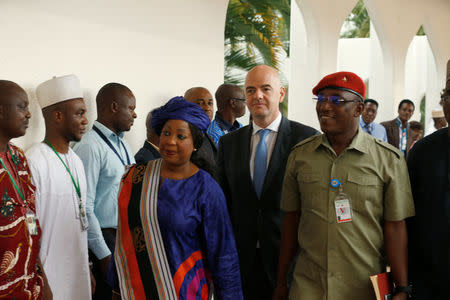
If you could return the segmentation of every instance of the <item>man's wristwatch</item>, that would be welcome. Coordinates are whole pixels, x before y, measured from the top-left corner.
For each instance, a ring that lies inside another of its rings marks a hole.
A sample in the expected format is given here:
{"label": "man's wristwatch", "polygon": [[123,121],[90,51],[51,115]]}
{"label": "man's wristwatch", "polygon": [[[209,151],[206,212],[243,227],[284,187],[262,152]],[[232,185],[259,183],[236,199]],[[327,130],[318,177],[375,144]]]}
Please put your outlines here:
{"label": "man's wristwatch", "polygon": [[402,292],[406,293],[408,297],[409,298],[413,297],[412,296],[413,289],[411,285],[405,286],[401,286],[397,285],[399,286],[395,286],[394,293],[395,294]]}

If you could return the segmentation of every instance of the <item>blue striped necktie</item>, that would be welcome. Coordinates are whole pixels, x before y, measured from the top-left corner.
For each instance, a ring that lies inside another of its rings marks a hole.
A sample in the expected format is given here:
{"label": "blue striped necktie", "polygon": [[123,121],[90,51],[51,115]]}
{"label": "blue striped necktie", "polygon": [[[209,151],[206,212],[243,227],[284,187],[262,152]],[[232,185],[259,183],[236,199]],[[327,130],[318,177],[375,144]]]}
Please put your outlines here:
{"label": "blue striped necktie", "polygon": [[264,182],[266,172],[267,160],[267,145],[265,140],[267,135],[271,130],[268,129],[260,129],[257,134],[259,135],[260,139],[257,146],[254,159],[254,167],[253,182],[255,190],[259,199],[261,194]]}

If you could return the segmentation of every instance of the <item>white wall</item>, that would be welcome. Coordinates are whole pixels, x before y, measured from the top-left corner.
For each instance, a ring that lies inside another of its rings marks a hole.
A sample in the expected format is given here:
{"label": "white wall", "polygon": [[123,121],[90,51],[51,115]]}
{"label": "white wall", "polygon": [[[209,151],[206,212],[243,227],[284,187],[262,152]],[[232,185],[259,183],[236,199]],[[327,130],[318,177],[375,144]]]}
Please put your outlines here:
{"label": "white wall", "polygon": [[[43,138],[44,124],[33,92],[37,85],[53,76],[73,73],[79,76],[84,88],[91,122],[95,119],[95,109],[93,101],[99,88],[106,83],[113,81],[125,84],[131,88],[137,99],[138,118],[130,133],[125,136],[136,152],[145,138],[145,115],[151,109],[160,105],[173,96],[182,94],[188,88],[194,86],[206,86],[212,93],[223,80],[224,28],[227,1],[215,0],[176,0],[160,1],[132,0],[128,1],[112,0],[80,0],[76,1],[40,0],[2,0],[0,4],[0,33],[2,44],[0,48],[0,78],[16,81],[29,92],[33,117],[27,135],[18,141],[19,145],[26,148]],[[435,99],[445,82],[445,65],[450,56],[450,40],[447,35],[450,24],[450,0],[364,0],[374,26],[371,41],[372,58],[368,63],[366,57],[367,45],[362,47],[358,56],[364,69],[369,68],[370,78],[369,96],[384,100],[379,119],[387,118],[388,114],[396,110],[397,103],[408,94],[406,87],[412,85],[406,75],[405,65],[408,48],[418,28],[423,24],[429,40],[433,59],[427,58],[427,80],[426,91],[428,99]],[[357,57],[350,63],[338,62],[339,33],[345,19],[358,0],[295,0],[292,4],[289,118],[319,128],[310,91],[321,77],[342,68],[353,68]],[[347,54],[339,53],[339,60],[344,57],[353,58]],[[380,51],[372,51],[375,46]]]}
{"label": "white wall", "polygon": [[[429,115],[430,105],[438,96],[445,83],[446,62],[450,57],[450,39],[447,32],[450,27],[450,0],[431,0],[427,1],[415,0],[363,0],[371,18],[372,26],[369,50],[366,44],[354,48],[351,44],[357,41],[339,41],[339,33],[345,19],[350,13],[357,1],[352,0],[331,1],[327,0],[297,0],[299,16],[291,28],[291,47],[292,75],[290,85],[290,93],[301,99],[300,106],[290,102],[289,117],[311,125],[317,124],[316,116],[313,112],[313,104],[305,99],[311,98],[311,89],[324,75],[339,70],[352,68],[364,78],[369,74],[370,83],[368,96],[382,100],[382,104],[377,120],[386,120],[394,117],[399,101],[409,95],[417,99],[419,91],[427,93],[427,115]],[[423,49],[412,56],[411,65],[419,65],[426,70],[426,80],[420,79],[423,74],[417,74],[417,78],[409,77],[410,70],[406,62],[406,58],[410,44],[422,23],[429,41],[430,51]],[[344,48],[351,53],[342,53],[339,47]],[[360,51],[370,51],[370,58]],[[420,118],[417,113],[413,118]]]}
{"label": "white wall", "polygon": [[337,66],[337,71],[348,71],[355,72],[365,81],[369,79],[370,75],[371,68],[370,64],[371,60],[371,42],[369,38],[346,38],[344,39],[339,39],[338,43]]}
{"label": "white wall", "polygon": [[182,95],[187,88],[194,86],[205,86],[213,92],[223,80],[223,61],[224,27],[227,2],[218,0],[162,1],[77,0],[73,1],[42,0],[38,1],[17,1],[2,0],[0,4],[0,33],[2,44],[0,48],[0,77],[14,81],[26,89],[30,97],[32,117],[30,127],[24,137],[15,142],[25,148],[43,139],[44,133],[44,123],[35,98],[34,90],[37,85],[53,76],[74,73],[80,78],[88,106],[90,124],[95,118],[95,96],[100,87],[109,82],[119,82],[128,86],[136,95],[138,119],[126,137],[135,152],[140,148],[145,138],[145,118],[148,111],[162,104],[173,96]]}

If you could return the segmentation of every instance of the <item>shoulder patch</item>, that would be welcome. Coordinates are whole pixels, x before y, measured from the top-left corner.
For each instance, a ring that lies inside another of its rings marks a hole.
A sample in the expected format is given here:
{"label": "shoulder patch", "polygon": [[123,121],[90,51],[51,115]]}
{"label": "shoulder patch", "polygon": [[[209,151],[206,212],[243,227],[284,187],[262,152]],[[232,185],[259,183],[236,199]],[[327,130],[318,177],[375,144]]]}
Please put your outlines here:
{"label": "shoulder patch", "polygon": [[381,140],[382,139],[374,138],[375,142],[379,145],[386,149],[390,150],[392,152],[400,159],[403,155],[400,151],[400,150],[396,148],[390,144]]}
{"label": "shoulder patch", "polygon": [[294,149],[309,143],[316,140],[322,136],[321,134],[317,135],[314,135],[310,137],[303,140],[295,145],[292,149]]}

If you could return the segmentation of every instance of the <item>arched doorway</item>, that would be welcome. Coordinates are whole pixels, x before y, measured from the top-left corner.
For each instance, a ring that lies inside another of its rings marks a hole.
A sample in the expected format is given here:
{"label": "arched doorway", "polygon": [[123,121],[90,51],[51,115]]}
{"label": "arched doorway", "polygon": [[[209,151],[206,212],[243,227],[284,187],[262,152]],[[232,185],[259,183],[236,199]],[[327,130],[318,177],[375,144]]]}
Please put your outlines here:
{"label": "arched doorway", "polygon": [[[434,109],[439,109],[440,93],[441,87],[438,86],[438,79],[435,60],[431,46],[423,26],[420,26],[416,34],[411,41],[408,49],[405,61],[405,98],[411,99],[416,105],[416,111],[411,120],[423,121],[425,132],[432,123],[431,118],[431,111]],[[419,109],[422,99],[426,99],[423,111]]]}

